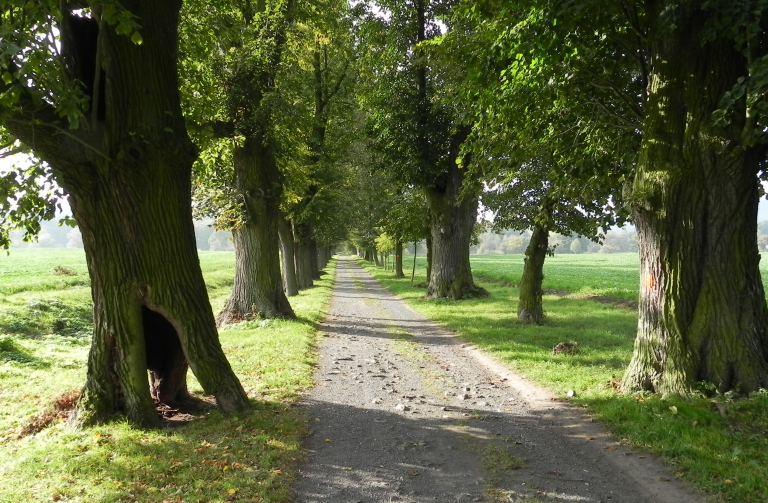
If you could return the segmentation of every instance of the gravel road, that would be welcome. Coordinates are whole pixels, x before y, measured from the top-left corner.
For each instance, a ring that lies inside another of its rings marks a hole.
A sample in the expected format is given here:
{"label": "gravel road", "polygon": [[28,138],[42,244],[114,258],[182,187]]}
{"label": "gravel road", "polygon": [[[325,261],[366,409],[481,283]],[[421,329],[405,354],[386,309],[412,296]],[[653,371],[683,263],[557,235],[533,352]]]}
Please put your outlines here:
{"label": "gravel road", "polygon": [[302,467],[295,487],[297,502],[371,503],[408,502],[427,503],[517,501],[535,502],[690,503],[703,501],[684,488],[667,469],[650,455],[626,449],[581,411],[566,405],[427,320],[382,287],[352,259],[339,259],[330,314],[321,327],[320,357],[315,377],[317,385],[301,401],[310,416],[312,430],[304,444],[310,455]]}

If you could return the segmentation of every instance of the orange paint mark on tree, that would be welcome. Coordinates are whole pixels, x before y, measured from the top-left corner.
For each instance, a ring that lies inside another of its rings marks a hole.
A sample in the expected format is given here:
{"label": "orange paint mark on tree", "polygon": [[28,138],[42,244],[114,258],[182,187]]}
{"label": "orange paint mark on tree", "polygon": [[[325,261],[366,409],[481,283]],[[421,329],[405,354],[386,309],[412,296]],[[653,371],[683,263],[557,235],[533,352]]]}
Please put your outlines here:
{"label": "orange paint mark on tree", "polygon": [[646,285],[645,285],[647,289],[651,290],[654,288],[655,284],[655,278],[653,274],[648,274],[646,278]]}

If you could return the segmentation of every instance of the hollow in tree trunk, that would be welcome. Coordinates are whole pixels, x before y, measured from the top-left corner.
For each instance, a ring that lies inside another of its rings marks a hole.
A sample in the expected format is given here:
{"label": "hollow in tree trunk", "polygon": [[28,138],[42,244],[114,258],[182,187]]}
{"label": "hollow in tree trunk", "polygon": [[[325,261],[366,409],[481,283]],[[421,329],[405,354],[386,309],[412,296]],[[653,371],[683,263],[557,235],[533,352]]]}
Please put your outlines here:
{"label": "hollow in tree trunk", "polygon": [[[248,406],[247,396],[222,352],[196,252],[191,210],[191,168],[196,152],[187,135],[180,107],[176,69],[177,26],[180,1],[124,0],[122,5],[142,20],[142,46],[109,28],[100,33],[98,54],[94,40],[78,40],[86,32],[71,30],[67,20],[77,14],[64,10],[61,55],[69,62],[67,73],[89,63],[99,69],[88,87],[92,104],[88,127],[61,133],[61,120],[50,106],[33,102],[23,91],[13,120],[4,125],[50,164],[58,183],[67,191],[72,211],[82,233],[94,304],[94,330],[84,389],[74,419],[78,424],[102,421],[122,412],[132,424],[151,428],[159,423],[152,397],[171,404],[186,397],[186,371],[189,364],[206,393],[213,394],[223,411],[241,411]],[[67,79],[88,78],[84,75],[65,75]],[[147,370],[152,372],[151,392]],[[79,17],[79,23],[91,22]]]}
{"label": "hollow in tree trunk", "polygon": [[543,317],[542,294],[543,268],[548,249],[548,242],[549,232],[544,225],[538,223],[534,225],[531,238],[525,253],[525,262],[522,277],[519,288],[519,298],[517,314],[520,321],[536,324],[541,324]]}
{"label": "hollow in tree trunk", "polygon": [[245,139],[242,147],[236,147],[234,151],[235,185],[244,203],[245,221],[232,231],[235,250],[235,275],[232,293],[216,321],[221,325],[256,317],[269,318],[296,318],[283,289],[280,267],[278,224],[280,216],[279,206],[282,189],[279,171],[266,138],[249,136]]}
{"label": "hollow in tree trunk", "polygon": [[724,127],[714,124],[712,117],[721,97],[740,76],[747,75],[745,64],[731,41],[718,40],[701,43],[700,35],[710,14],[694,2],[681,8],[676,31],[660,36],[654,46],[649,99],[640,156],[632,190],[632,208],[639,239],[641,274],[638,332],[633,357],[623,379],[623,391],[649,390],[665,394],[688,394],[698,381],[713,383],[721,392],[732,390],[747,392],[768,386],[768,311],[758,266],[759,257],[756,239],[756,222],[759,187],[757,176],[766,153],[765,147],[742,144],[742,137],[756,125],[751,124],[743,102],[735,108],[742,113]]}

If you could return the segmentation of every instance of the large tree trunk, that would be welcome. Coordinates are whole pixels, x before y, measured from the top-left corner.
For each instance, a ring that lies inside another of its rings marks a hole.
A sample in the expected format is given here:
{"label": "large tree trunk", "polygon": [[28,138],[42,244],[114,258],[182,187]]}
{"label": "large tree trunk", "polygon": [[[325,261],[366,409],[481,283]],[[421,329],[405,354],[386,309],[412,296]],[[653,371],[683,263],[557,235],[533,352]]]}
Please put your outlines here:
{"label": "large tree trunk", "polygon": [[549,230],[541,224],[535,224],[530,241],[525,253],[525,262],[522,277],[519,288],[519,298],[517,314],[520,321],[536,324],[541,324],[543,317],[542,294],[543,268],[548,249]]}
{"label": "large tree trunk", "polygon": [[280,174],[268,143],[264,137],[246,137],[243,146],[234,149],[235,187],[242,196],[245,216],[245,221],[240,227],[233,229],[233,240],[235,248],[235,278],[232,293],[216,322],[221,325],[255,317],[272,318],[296,318],[284,292],[280,268],[278,224],[280,217],[279,205],[282,192]]}
{"label": "large tree trunk", "polygon": [[747,75],[747,70],[731,41],[701,42],[701,33],[709,14],[699,10],[699,3],[691,3],[678,12],[676,31],[659,37],[653,49],[652,74],[643,141],[632,192],[632,210],[639,237],[641,272],[638,331],[634,354],[623,380],[623,391],[650,390],[664,394],[687,394],[697,382],[708,381],[722,391],[737,389],[745,393],[768,385],[768,311],[758,266],[759,258],[756,240],[756,216],[759,191],[757,175],[765,158],[765,148],[746,145],[741,140],[751,127],[742,101],[732,122],[721,128],[713,123],[712,115],[721,97],[739,77]]}
{"label": "large tree trunk", "polygon": [[[478,197],[476,193],[472,194],[468,191],[459,199],[465,179],[466,169],[462,169],[454,162],[450,161],[444,187],[429,187],[425,190],[430,211],[432,256],[427,296],[437,298],[450,298],[456,300],[472,295],[486,295],[485,290],[475,285],[472,277],[469,254],[473,228],[477,217]],[[460,142],[454,147],[457,154]]]}
{"label": "large tree trunk", "polygon": [[313,263],[317,263],[313,253],[311,225],[307,223],[293,223],[293,231],[295,246],[295,260],[297,279],[299,289],[306,289],[313,287]]}
{"label": "large tree trunk", "polygon": [[[46,114],[46,108],[35,104],[36,123],[7,126],[53,168],[58,183],[68,191],[71,208],[81,229],[91,281],[94,306],[94,331],[85,384],[76,417],[79,423],[92,423],[123,412],[133,424],[149,427],[159,424],[152,397],[170,404],[186,397],[186,369],[189,364],[205,391],[216,396],[219,406],[228,412],[247,408],[247,396],[230,367],[221,348],[196,252],[191,212],[191,166],[196,153],[186,133],[179,102],[176,60],[179,1],[126,0],[121,3],[141,20],[144,43],[140,46],[109,28],[100,34],[101,86],[94,85],[94,111],[87,127],[59,134],[61,121]],[[74,60],[95,56],[97,50],[70,44],[79,33],[68,33],[62,44],[62,53]],[[147,370],[152,371],[151,392]]]}
{"label": "large tree trunk", "polygon": [[403,242],[397,241],[395,249],[395,277],[401,278],[405,277],[403,269]]}
{"label": "large tree trunk", "polygon": [[278,230],[280,241],[282,264],[282,272],[283,284],[286,295],[290,297],[297,295],[299,289],[296,274],[295,258],[294,239],[290,224],[281,212],[278,218]]}

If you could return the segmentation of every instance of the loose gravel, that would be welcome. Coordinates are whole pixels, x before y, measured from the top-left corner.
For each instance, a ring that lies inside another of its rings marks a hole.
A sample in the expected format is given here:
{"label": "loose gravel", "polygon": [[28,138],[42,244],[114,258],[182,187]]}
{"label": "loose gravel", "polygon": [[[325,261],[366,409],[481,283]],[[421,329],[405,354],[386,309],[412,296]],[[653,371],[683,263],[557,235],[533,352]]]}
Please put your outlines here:
{"label": "loose gravel", "polygon": [[298,502],[370,503],[389,502],[437,503],[460,502],[517,502],[690,503],[702,501],[683,486],[659,461],[647,454],[626,449],[583,412],[555,398],[413,311],[401,300],[384,289],[352,259],[339,259],[336,284],[328,318],[321,326],[320,357],[315,376],[317,385],[301,401],[308,411],[312,429],[304,444],[309,458],[301,468],[295,488]]}

